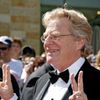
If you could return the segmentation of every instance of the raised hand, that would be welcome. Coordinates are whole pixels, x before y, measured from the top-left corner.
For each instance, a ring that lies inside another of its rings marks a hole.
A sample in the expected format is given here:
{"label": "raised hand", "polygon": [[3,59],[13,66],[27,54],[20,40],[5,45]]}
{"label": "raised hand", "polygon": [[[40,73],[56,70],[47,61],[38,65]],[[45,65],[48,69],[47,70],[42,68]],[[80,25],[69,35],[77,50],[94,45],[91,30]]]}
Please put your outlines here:
{"label": "raised hand", "polygon": [[71,84],[73,92],[73,93],[69,98],[69,100],[88,100],[86,94],[84,93],[83,80],[83,71],[80,71],[79,74],[78,79],[78,83],[76,83],[74,76],[74,74],[71,75]]}
{"label": "raised hand", "polygon": [[2,65],[3,75],[3,81],[0,82],[0,97],[4,100],[9,100],[13,95],[13,90],[11,80],[10,69],[9,71],[8,65],[4,64]]}

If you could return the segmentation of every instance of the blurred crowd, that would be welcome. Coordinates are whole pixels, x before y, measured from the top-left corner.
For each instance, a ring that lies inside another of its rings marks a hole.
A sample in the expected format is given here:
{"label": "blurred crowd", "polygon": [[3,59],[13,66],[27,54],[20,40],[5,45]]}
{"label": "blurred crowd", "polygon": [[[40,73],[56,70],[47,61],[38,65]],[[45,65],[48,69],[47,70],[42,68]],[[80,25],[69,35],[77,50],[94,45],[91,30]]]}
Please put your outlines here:
{"label": "blurred crowd", "polygon": [[86,50],[86,57],[90,64],[96,68],[96,69],[100,70],[100,50],[98,50],[96,54],[94,54],[93,49],[94,48],[90,47]]}
{"label": "blurred crowd", "polygon": [[45,53],[41,54],[42,55],[37,55],[35,50],[32,46],[26,45],[23,46],[21,39],[17,37],[11,38],[13,37],[4,36],[0,36],[0,67],[5,63],[9,65],[11,74],[13,74],[13,75],[17,81],[20,88],[24,87],[23,86],[30,74],[43,64],[44,64],[46,59],[45,58]]}

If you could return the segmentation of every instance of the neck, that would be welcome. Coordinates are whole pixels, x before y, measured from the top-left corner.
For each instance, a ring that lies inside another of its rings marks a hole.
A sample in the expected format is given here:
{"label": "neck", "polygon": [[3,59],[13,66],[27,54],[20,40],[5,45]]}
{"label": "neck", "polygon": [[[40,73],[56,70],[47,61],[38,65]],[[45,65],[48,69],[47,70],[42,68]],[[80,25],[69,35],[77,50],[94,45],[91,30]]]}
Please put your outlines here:
{"label": "neck", "polygon": [[10,62],[11,59],[10,58],[6,58],[5,60],[4,58],[4,63],[6,63]]}
{"label": "neck", "polygon": [[69,67],[80,58],[80,56],[73,59],[69,60],[67,60],[65,64],[59,64],[59,66],[55,67],[61,72],[68,68]]}

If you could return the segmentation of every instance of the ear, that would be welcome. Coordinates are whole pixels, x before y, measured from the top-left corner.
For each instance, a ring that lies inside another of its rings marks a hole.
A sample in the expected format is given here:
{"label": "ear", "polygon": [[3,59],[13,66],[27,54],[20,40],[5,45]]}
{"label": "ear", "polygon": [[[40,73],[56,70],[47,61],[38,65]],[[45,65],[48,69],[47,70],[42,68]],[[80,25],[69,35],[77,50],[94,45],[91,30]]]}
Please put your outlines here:
{"label": "ear", "polygon": [[85,44],[86,40],[85,42],[85,38],[81,38],[76,41],[76,46],[77,50],[81,50]]}

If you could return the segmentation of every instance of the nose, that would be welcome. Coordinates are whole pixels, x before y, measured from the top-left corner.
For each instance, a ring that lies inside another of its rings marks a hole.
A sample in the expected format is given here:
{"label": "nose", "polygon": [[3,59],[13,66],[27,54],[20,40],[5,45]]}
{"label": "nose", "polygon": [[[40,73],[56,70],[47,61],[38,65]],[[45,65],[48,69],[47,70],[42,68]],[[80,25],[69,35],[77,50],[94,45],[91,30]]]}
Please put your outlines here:
{"label": "nose", "polygon": [[48,38],[44,43],[44,45],[43,43],[44,48],[51,48],[55,43],[51,40],[53,39]]}
{"label": "nose", "polygon": [[51,39],[47,37],[44,42],[44,45],[49,45],[53,42],[52,41]]}
{"label": "nose", "polygon": [[45,43],[52,42],[53,41],[53,37],[49,35],[45,38],[44,44]]}

